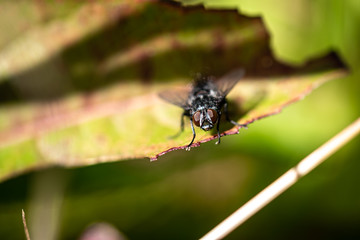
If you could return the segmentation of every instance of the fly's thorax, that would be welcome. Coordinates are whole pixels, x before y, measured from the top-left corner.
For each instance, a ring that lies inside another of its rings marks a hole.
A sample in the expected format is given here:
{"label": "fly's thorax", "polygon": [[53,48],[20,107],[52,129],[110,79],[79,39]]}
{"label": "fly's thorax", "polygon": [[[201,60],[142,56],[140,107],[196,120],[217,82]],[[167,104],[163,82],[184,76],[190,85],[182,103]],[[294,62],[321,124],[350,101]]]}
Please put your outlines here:
{"label": "fly's thorax", "polygon": [[211,96],[208,94],[197,94],[199,95],[189,97],[189,101],[188,103],[191,108],[194,112],[198,110],[200,110],[204,108],[208,109],[211,108],[217,109],[220,104],[221,106],[222,98],[220,97],[215,96]]}

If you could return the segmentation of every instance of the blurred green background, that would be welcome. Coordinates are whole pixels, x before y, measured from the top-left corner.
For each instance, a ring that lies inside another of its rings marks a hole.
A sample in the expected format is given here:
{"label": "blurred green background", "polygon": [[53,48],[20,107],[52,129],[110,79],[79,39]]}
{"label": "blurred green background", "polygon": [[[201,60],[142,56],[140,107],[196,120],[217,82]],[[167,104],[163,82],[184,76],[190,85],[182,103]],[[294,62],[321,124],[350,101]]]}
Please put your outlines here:
{"label": "blurred green background", "polygon": [[[215,147],[213,140],[189,151],[173,151],[151,163],[147,158],[69,169],[58,168],[34,170],[0,183],[0,239],[25,239],[21,217],[21,209],[25,210],[32,239],[78,239],[87,227],[98,222],[109,222],[129,239],[198,239],[208,231],[287,170],[357,118],[360,112],[360,71],[357,67],[360,63],[360,4],[356,1],[331,1],[331,7],[323,8],[325,1],[304,1],[288,4],[263,5],[263,1],[225,1],[217,5],[210,1],[202,1],[207,8],[227,8],[228,10],[206,10],[202,6],[188,7],[169,1],[133,3],[129,1],[113,1],[114,6],[122,6],[113,12],[108,23],[80,36],[70,44],[61,44],[54,50],[46,51],[46,58],[35,60],[41,63],[1,72],[0,93],[0,105],[20,104],[30,99],[34,101],[80,92],[95,91],[124,79],[135,79],[146,84],[153,84],[191,77],[195,72],[208,72],[216,75],[244,65],[250,77],[289,76],[295,65],[300,68],[305,62],[335,52],[351,71],[348,77],[331,81],[317,89],[304,99],[284,109],[282,113],[255,122],[238,135],[224,137],[221,144]],[[286,239],[360,239],[360,194],[358,190],[360,162],[360,140],[358,136],[311,173],[228,236],[227,239],[256,239],[263,238]],[[1,57],[13,57],[12,53],[4,54],[13,43],[26,38],[29,31],[64,19],[83,5],[76,1],[11,1],[1,0],[0,11],[7,14],[1,18],[0,38]],[[179,47],[175,41],[170,49],[131,60],[131,56],[112,66],[110,59],[127,47],[139,45],[147,40],[168,34],[176,35],[185,47]],[[30,85],[42,84],[51,75],[52,87],[42,95]],[[198,37],[209,30],[216,32],[213,38],[198,45]],[[300,7],[308,14],[290,14]],[[280,43],[287,39],[290,43],[283,49]],[[337,22],[327,20],[336,15]],[[287,19],[289,24],[285,27],[281,24]],[[238,35],[248,41],[240,42]],[[305,22],[297,21],[306,18]]]}

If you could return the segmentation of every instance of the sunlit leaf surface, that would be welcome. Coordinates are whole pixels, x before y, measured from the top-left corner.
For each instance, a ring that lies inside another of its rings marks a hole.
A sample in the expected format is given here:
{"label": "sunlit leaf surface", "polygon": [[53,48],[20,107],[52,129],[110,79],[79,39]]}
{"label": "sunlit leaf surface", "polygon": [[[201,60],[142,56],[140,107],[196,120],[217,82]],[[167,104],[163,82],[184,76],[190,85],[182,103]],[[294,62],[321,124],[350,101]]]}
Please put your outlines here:
{"label": "sunlit leaf surface", "polygon": [[[192,136],[191,130],[188,123],[183,134],[177,138],[169,140],[167,137],[177,132],[179,128],[181,110],[160,100],[156,92],[171,87],[175,84],[154,85],[150,87],[139,84],[126,83],[110,87],[91,95],[77,95],[51,103],[40,104],[36,103],[19,106],[1,107],[0,112],[1,119],[0,140],[1,177],[3,178],[16,172],[31,168],[50,165],[77,166],[110,161],[147,157],[155,160],[160,155],[172,150],[185,148]],[[238,84],[229,95],[233,112],[240,111],[233,117],[240,123],[250,123],[256,120],[279,112],[285,106],[300,99],[316,87],[328,80],[343,76],[344,72],[340,70],[329,71],[281,78],[265,79],[245,79]],[[211,134],[198,129],[195,146],[216,138]],[[236,134],[239,130],[224,123],[223,135]],[[248,130],[240,129],[240,131],[251,131],[251,124]],[[224,139],[222,144],[227,144]]]}

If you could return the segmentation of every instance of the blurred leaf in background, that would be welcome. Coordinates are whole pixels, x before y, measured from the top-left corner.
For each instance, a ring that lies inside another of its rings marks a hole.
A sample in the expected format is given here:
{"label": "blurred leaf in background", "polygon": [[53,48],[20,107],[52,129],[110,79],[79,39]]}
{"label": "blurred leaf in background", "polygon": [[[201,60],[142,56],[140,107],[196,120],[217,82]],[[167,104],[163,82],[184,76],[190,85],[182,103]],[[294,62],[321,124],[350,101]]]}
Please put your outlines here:
{"label": "blurred leaf in background", "polygon": [[355,68],[360,62],[360,57],[358,52],[353,47],[357,48],[360,31],[358,27],[360,23],[360,3],[356,0],[321,0],[317,1],[301,0],[290,1],[282,0],[259,0],[255,1],[247,0],[226,0],[222,1],[210,0],[177,0],[186,6],[203,4],[208,9],[236,9],[241,13],[248,16],[261,16],[271,36],[271,46],[276,56],[282,61],[294,64],[302,64],[315,56],[320,56],[332,50],[336,50],[350,66]]}
{"label": "blurred leaf in background", "polygon": [[[200,237],[282,173],[359,116],[359,71],[357,67],[360,59],[359,32],[360,7],[357,1],[220,1],[180,1],[187,6],[202,3],[205,7],[184,7],[173,1],[19,1],[13,2],[2,0],[0,4],[0,94],[0,143],[6,143],[0,151],[0,175],[8,177],[28,169],[51,165],[86,165],[91,163],[148,156],[188,141],[188,131],[175,143],[163,139],[178,128],[180,111],[157,100],[155,96],[158,89],[186,83],[198,72],[220,76],[242,65],[247,71],[247,79],[234,90],[232,101],[234,114],[239,117],[242,110],[236,107],[251,108],[249,95],[271,89],[283,93],[272,97],[279,103],[277,96],[298,96],[328,79],[343,76],[343,71],[337,72],[340,65],[335,51],[350,69],[350,76],[327,83],[305,99],[287,108],[282,113],[251,124],[249,129],[235,136],[227,136],[220,146],[214,147],[213,142],[203,144],[189,153],[184,151],[171,152],[154,162],[143,159],[103,164],[73,169],[61,169],[37,170],[0,183],[0,239],[23,239],[21,208],[25,209],[32,239],[77,239],[86,228],[96,222],[108,222],[130,239],[195,239]],[[360,195],[357,190],[358,175],[359,137],[337,153],[307,177],[230,235],[228,239],[251,238],[359,238]],[[150,140],[161,145],[161,149],[151,146],[147,151],[144,147]],[[128,144],[118,132],[119,128],[127,136]]]}

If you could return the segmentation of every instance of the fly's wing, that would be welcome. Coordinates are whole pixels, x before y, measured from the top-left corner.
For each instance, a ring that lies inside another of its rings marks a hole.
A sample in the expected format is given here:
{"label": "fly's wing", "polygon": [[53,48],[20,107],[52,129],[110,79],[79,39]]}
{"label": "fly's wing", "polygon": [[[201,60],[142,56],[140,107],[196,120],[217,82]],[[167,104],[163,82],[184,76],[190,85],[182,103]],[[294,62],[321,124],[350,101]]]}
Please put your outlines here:
{"label": "fly's wing", "polygon": [[188,109],[189,108],[188,101],[190,90],[189,88],[180,88],[182,89],[177,89],[167,90],[159,93],[160,98],[168,102],[178,106],[184,109]]}
{"label": "fly's wing", "polygon": [[233,71],[221,78],[215,81],[215,83],[222,96],[225,97],[237,83],[244,75],[245,74],[245,70],[243,69],[238,69]]}

